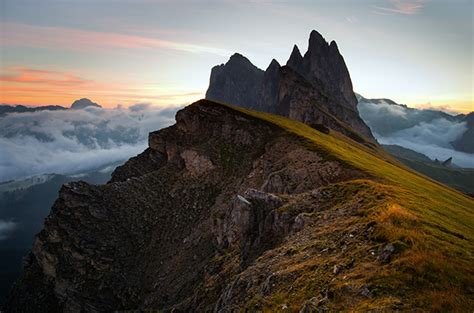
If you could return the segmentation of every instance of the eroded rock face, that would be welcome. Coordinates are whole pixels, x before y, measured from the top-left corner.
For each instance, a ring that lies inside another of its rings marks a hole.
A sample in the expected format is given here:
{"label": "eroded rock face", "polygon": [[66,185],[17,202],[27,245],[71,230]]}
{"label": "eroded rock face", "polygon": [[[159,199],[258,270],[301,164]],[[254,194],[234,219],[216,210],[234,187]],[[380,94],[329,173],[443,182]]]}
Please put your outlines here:
{"label": "eroded rock face", "polygon": [[223,64],[213,67],[211,72],[209,88],[206,94],[206,98],[216,100],[227,102],[232,104],[247,103],[254,103],[258,97],[264,74],[264,71],[256,67],[245,57],[237,53],[230,57],[229,61],[225,65]]}
{"label": "eroded rock face", "polygon": [[371,141],[375,141],[370,130],[359,116],[357,109],[357,100],[352,88],[351,79],[343,58],[335,42],[328,43],[318,32],[312,31],[310,35],[308,49],[303,57],[295,45],[286,66],[280,66],[276,60],[272,60],[267,69],[263,71],[252,65],[249,60],[238,54],[231,57],[228,63],[213,68],[210,81],[209,88],[206,94],[206,99],[221,101],[257,110],[286,116],[303,122],[311,126],[315,124],[321,124],[352,137],[354,131],[360,133]]}
{"label": "eroded rock face", "polygon": [[199,153],[193,150],[184,150],[180,155],[184,162],[186,168],[192,176],[199,176],[208,172],[215,168],[215,167],[210,159],[204,155],[200,155]]}
{"label": "eroded rock face", "polygon": [[[178,112],[175,125],[150,134],[148,149],[116,170],[110,182],[100,187],[81,182],[64,185],[26,261],[24,272],[10,293],[6,312],[99,312],[119,310],[151,309],[193,311],[230,311],[245,304],[245,292],[234,298],[233,293],[246,287],[239,282],[248,282],[248,275],[255,272],[254,262],[264,253],[278,247],[292,234],[303,230],[312,223],[310,218],[286,207],[320,209],[324,205],[310,206],[308,200],[317,199],[310,191],[334,183],[366,175],[308,149],[281,129],[228,108],[202,100]],[[267,287],[260,287],[264,294],[271,294],[274,281],[270,279]],[[299,194],[305,194],[304,202],[300,202]]]}

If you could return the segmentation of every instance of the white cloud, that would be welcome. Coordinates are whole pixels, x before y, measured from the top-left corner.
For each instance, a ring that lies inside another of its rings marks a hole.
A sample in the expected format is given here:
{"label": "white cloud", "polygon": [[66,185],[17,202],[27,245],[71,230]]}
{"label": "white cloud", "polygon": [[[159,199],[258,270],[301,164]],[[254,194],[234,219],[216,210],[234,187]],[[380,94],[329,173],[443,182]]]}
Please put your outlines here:
{"label": "white cloud", "polygon": [[448,149],[452,149],[450,142],[460,137],[467,129],[465,122],[452,122],[442,118],[439,119],[436,119],[430,122],[422,122],[412,127],[401,130],[391,134],[389,137],[395,140],[406,140],[418,144],[427,144]]}
{"label": "white cloud", "polygon": [[15,223],[11,221],[0,220],[0,240],[3,240],[7,238],[9,233],[16,227],[16,223]]}
{"label": "white cloud", "polygon": [[38,174],[47,173],[72,174],[100,167],[111,163],[125,160],[141,152],[146,148],[148,133],[174,123],[174,114],[177,108],[162,109],[144,104],[139,104],[128,109],[120,108],[110,109],[88,108],[84,110],[49,111],[41,111],[29,113],[9,114],[0,119],[0,181],[15,179]]}
{"label": "white cloud", "polygon": [[[360,103],[363,104],[362,109],[366,111],[371,114],[380,115],[390,115],[400,117],[406,117],[407,113],[405,108],[401,106],[397,105],[392,105],[381,99],[379,103],[366,102]],[[361,107],[358,108],[361,109]]]}
{"label": "white cloud", "polygon": [[460,137],[467,129],[466,123],[444,113],[431,110],[422,110],[410,109],[400,105],[395,105],[382,101],[377,103],[367,102],[360,102],[358,106],[359,113],[364,121],[368,124],[377,140],[382,144],[396,144],[424,154],[433,159],[444,160],[453,156],[453,162],[458,165],[464,167],[474,168],[474,155],[467,153],[456,151],[450,143]]}

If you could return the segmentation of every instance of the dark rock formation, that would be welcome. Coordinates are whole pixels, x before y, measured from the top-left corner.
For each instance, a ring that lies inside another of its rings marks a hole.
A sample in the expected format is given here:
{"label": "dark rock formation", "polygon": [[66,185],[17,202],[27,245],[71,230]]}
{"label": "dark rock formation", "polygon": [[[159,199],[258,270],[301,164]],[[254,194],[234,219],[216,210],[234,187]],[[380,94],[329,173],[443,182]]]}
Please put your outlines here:
{"label": "dark rock formation", "polygon": [[290,67],[302,75],[315,86],[322,91],[332,97],[339,103],[347,107],[356,110],[357,100],[353,91],[350,76],[344,60],[339,51],[336,42],[332,41],[329,45],[319,32],[313,30],[310,35],[308,49],[300,63]]}
{"label": "dark rock formation", "polygon": [[98,104],[86,98],[82,98],[73,102],[70,108],[73,109],[83,109],[87,107],[95,107],[100,108],[102,107]]}
{"label": "dark rock formation", "polygon": [[294,45],[291,55],[286,64],[287,66],[291,68],[296,69],[300,67],[303,61],[303,58],[297,45]]}
{"label": "dark rock formation", "polygon": [[[276,275],[271,279],[253,283],[253,289],[245,291],[251,280],[269,276],[268,267],[258,269],[253,265],[262,254],[284,243],[287,237],[310,226],[313,220],[301,212],[329,209],[328,191],[309,192],[333,183],[367,176],[357,170],[308,148],[294,137],[276,126],[213,103],[203,100],[178,112],[175,125],[150,134],[148,149],[116,170],[111,181],[103,186],[90,185],[84,182],[69,183],[64,185],[25,263],[24,272],[9,294],[5,312],[103,312],[116,310],[155,309],[165,310],[229,312],[243,307],[256,288],[264,295],[270,294],[281,278]],[[337,211],[316,219],[317,223],[327,223],[353,211],[353,207],[338,206]],[[359,224],[351,223],[353,230]]]}
{"label": "dark rock formation", "polygon": [[374,140],[370,130],[361,119],[357,111],[357,100],[353,91],[349,72],[335,42],[328,44],[318,32],[312,30],[309,40],[308,50],[303,57],[295,44],[290,57],[285,66],[280,66],[276,60],[272,60],[265,72],[252,65],[249,60],[237,54],[231,57],[227,64],[217,66],[212,69],[209,88],[206,94],[207,99],[220,101],[266,112],[274,113],[296,119],[310,125],[321,124],[353,137],[354,131],[361,134],[370,140]]}
{"label": "dark rock formation", "polygon": [[214,100],[224,101],[235,104],[247,103],[251,103],[251,106],[256,106],[259,95],[264,73],[262,70],[256,67],[245,57],[240,54],[236,53],[232,55],[227,63],[213,67],[211,71],[210,84],[209,88],[206,94],[206,98]]}

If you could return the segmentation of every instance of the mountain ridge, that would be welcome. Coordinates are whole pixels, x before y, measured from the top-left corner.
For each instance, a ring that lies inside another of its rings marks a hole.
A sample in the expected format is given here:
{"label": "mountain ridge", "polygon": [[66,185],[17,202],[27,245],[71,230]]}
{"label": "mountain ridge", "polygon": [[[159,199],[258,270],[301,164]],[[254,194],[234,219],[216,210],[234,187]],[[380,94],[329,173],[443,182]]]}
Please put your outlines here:
{"label": "mountain ridge", "polygon": [[23,113],[41,111],[54,111],[58,110],[79,109],[83,109],[87,107],[93,107],[102,108],[100,105],[86,98],[82,98],[73,102],[69,108],[64,106],[56,105],[34,106],[27,106],[19,104],[9,105],[11,104],[3,104],[5,103],[0,104],[0,117],[5,115],[9,113]]}
{"label": "mountain ridge", "polygon": [[94,186],[79,182],[64,186],[27,260],[24,273],[9,295],[6,311],[41,312],[43,308],[70,311],[85,309],[89,311],[151,309],[189,311],[280,310],[283,305],[293,311],[338,310],[350,308],[357,310],[461,310],[472,307],[474,273],[470,269],[473,248],[472,199],[409,170],[378,148],[370,148],[335,132],[326,133],[284,117],[202,100],[178,112],[175,125],[150,134],[148,149],[118,169],[108,185]]}

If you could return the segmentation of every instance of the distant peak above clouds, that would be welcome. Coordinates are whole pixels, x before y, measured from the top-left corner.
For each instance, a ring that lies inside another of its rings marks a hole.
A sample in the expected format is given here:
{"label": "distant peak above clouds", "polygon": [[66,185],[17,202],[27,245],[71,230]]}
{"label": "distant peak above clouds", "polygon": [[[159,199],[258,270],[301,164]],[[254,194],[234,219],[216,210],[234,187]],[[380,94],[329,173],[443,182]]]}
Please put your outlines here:
{"label": "distant peak above clouds", "polygon": [[102,108],[102,106],[96,103],[91,101],[91,100],[86,98],[82,98],[73,102],[70,108],[73,109],[83,109],[87,107],[93,107]]}

